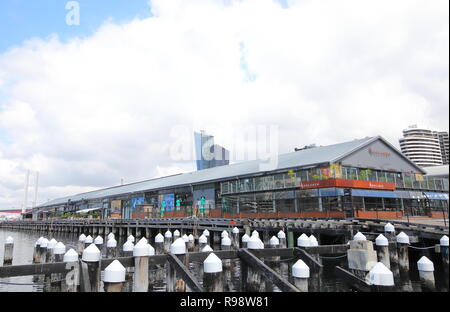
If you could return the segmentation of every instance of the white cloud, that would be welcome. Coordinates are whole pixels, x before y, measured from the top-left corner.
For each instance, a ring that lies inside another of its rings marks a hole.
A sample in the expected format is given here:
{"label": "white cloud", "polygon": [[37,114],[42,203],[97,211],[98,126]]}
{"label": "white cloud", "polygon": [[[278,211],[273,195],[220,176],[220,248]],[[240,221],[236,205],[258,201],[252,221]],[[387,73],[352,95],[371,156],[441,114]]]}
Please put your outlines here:
{"label": "white cloud", "polygon": [[[55,35],[45,39],[34,39],[0,56],[0,131],[5,131],[11,143],[0,143],[0,209],[21,205],[25,169],[39,170],[41,174],[39,202],[93,188],[120,184],[120,179],[130,182],[193,169],[194,163],[170,161],[169,152],[171,143],[170,130],[177,125],[206,130],[216,136],[216,143],[227,141],[235,126],[277,124],[280,131],[280,153],[311,143],[322,145],[379,134],[394,143],[407,125],[417,123],[439,129],[448,129],[449,71],[448,1],[330,1],[290,1],[287,10],[272,0],[229,1],[226,5],[214,0],[193,1],[151,0],[153,17],[118,25],[107,22],[92,36],[63,43]],[[253,81],[248,79],[249,73],[255,77]]]}

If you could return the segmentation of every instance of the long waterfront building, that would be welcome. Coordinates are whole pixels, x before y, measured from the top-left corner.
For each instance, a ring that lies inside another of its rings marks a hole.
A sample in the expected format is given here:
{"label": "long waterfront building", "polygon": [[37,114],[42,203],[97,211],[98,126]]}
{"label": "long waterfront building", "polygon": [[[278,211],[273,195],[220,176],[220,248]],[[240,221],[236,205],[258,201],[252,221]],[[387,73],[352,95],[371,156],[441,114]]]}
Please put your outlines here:
{"label": "long waterfront building", "polygon": [[261,171],[261,160],[249,161],[207,169],[98,190],[57,199],[36,207],[31,214],[34,219],[57,217],[69,212],[92,211],[97,210],[103,218],[128,218],[185,217],[195,215],[210,217],[330,217],[399,218],[405,215],[420,215],[441,218],[448,215],[449,200],[448,196],[449,188],[448,178],[427,176],[425,171],[409,159],[384,139],[378,136],[331,145],[299,150],[300,151],[279,155],[276,168],[269,171]]}

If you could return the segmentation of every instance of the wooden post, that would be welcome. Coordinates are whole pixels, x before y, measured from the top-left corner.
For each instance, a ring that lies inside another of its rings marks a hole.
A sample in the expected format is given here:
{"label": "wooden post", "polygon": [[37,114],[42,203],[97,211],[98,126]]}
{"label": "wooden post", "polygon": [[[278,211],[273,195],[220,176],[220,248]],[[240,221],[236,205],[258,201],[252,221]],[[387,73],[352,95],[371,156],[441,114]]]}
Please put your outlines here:
{"label": "wooden post", "polygon": [[428,258],[424,256],[420,258],[420,259],[417,263],[417,265],[421,282],[422,287],[424,291],[434,291],[435,289],[434,267],[434,266],[433,262],[428,259]]}
{"label": "wooden post", "polygon": [[193,252],[195,247],[195,239],[193,235],[191,234],[189,235],[188,236],[188,250],[189,252]]}
{"label": "wooden post", "polygon": [[166,253],[169,252],[172,241],[172,232],[169,230],[167,230],[164,235],[164,249]]}
{"label": "wooden post", "polygon": [[205,229],[202,234],[207,238],[207,243],[205,244],[210,245],[211,245],[210,232],[206,229]]}
{"label": "wooden post", "polygon": [[[265,290],[265,284],[259,271],[249,266],[247,269],[247,286],[249,289],[249,291],[256,292],[264,292]],[[253,231],[252,235],[247,243],[247,248],[250,249],[263,249],[263,242],[259,239],[259,235],[253,234],[257,231]]]}
{"label": "wooden post", "polygon": [[409,270],[409,260],[408,247],[410,243],[409,238],[404,232],[399,233],[396,238],[397,242],[398,258],[398,263],[400,270],[404,272],[408,272]]}
{"label": "wooden post", "polygon": [[53,248],[56,246],[57,242],[53,237],[48,243],[47,246],[46,259],[46,263],[53,263],[54,261]]}
{"label": "wooden post", "polygon": [[239,229],[236,227],[235,226],[232,230],[232,240],[233,248],[237,250],[238,249],[239,249],[240,242],[239,237]]}
{"label": "wooden post", "polygon": [[[177,256],[182,263],[186,266],[188,266],[188,263],[186,255],[186,246],[185,242],[182,238],[178,238],[175,242],[171,244],[170,249],[170,253],[171,253]],[[176,292],[185,292],[186,290],[186,285],[183,279],[178,277],[176,273],[174,271],[175,275],[175,280],[171,282],[175,283],[174,284],[173,291]]]}
{"label": "wooden post", "polygon": [[112,237],[108,239],[107,244],[107,258],[116,258],[117,256],[117,242],[114,237]]}
{"label": "wooden post", "polygon": [[160,233],[158,233],[155,237],[155,244],[156,254],[164,254],[164,236]]}
{"label": "wooden post", "polygon": [[[62,242],[58,242],[53,249],[54,261],[55,262],[63,262],[64,256],[66,252],[66,248],[64,244]],[[51,276],[51,284],[54,291],[58,292],[62,290],[62,274],[60,273],[52,273]]]}
{"label": "wooden post", "polygon": [[103,238],[100,235],[95,238],[94,243],[100,251],[102,255],[102,251],[104,242]]}
{"label": "wooden post", "polygon": [[3,265],[11,265],[13,260],[14,241],[14,239],[10,236],[6,238],[4,248],[4,254]]}
{"label": "wooden post", "polygon": [[122,292],[123,290],[124,283],[126,280],[126,269],[118,260],[114,260],[111,264],[106,267],[104,273],[104,288],[105,292]]}
{"label": "wooden post", "polygon": [[280,243],[280,248],[284,248],[288,247],[286,245],[286,233],[285,235],[284,231],[280,230],[277,235],[278,238]]}
{"label": "wooden post", "polygon": [[100,263],[101,255],[100,251],[95,244],[90,244],[84,251],[82,257],[83,262],[87,264],[89,282],[91,290],[91,292],[98,292],[100,284]]}
{"label": "wooden post", "polygon": [[62,292],[77,292],[80,282],[80,274],[78,254],[74,249],[71,249],[64,254],[63,260],[66,264],[66,270],[70,271],[66,274],[65,281],[62,285]]}
{"label": "wooden post", "polygon": [[292,274],[295,287],[296,287],[302,292],[308,292],[308,280],[310,276],[310,270],[308,266],[300,259],[293,265],[292,270]]}
{"label": "wooden post", "polygon": [[222,271],[223,271],[222,266],[222,260],[213,253],[210,253],[203,263],[203,286],[207,292],[224,292],[224,287],[223,283],[224,283]]}
{"label": "wooden post", "polygon": [[208,241],[207,237],[203,234],[199,237],[199,248],[200,252],[207,244],[208,246]]}
{"label": "wooden post", "polygon": [[243,249],[247,248],[248,240],[249,242],[250,238],[247,234],[244,234],[241,239],[242,243],[242,248],[245,248]]}
{"label": "wooden post", "polygon": [[389,245],[389,242],[387,238],[382,234],[380,234],[376,239],[375,241],[377,249],[378,261],[382,263],[389,269],[390,269]]}
{"label": "wooden post", "polygon": [[89,235],[85,238],[84,245],[84,249],[85,249],[94,242],[93,238]]}
{"label": "wooden post", "polygon": [[288,248],[293,248],[294,246],[294,235],[292,231],[288,231]]}
{"label": "wooden post", "polygon": [[44,238],[41,236],[37,241],[35,245],[35,250],[36,248],[34,260],[33,263],[41,263],[41,253],[40,246],[41,242]]}
{"label": "wooden post", "polygon": [[40,253],[40,263],[46,263],[47,246],[49,241],[45,238],[44,237],[41,241],[40,248],[39,247]]}
{"label": "wooden post", "polygon": [[442,258],[442,262],[444,267],[444,271],[447,277],[449,273],[449,237],[445,235],[440,239],[440,249]]}
{"label": "wooden post", "polygon": [[78,239],[78,247],[77,249],[79,254],[81,255],[83,253],[84,247],[85,242],[86,238],[85,234],[81,234]]}
{"label": "wooden post", "polygon": [[148,292],[149,284],[149,256],[155,254],[154,249],[144,240],[140,240],[134,247],[133,251],[133,255],[135,262],[135,268],[133,282],[133,292]]}

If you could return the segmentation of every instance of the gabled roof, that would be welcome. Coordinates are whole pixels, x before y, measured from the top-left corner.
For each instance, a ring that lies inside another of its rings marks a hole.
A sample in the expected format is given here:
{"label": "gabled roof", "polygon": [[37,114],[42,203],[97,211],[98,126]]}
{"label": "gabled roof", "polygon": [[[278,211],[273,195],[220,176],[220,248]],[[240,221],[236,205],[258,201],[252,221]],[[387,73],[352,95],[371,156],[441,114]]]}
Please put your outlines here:
{"label": "gabled roof", "polygon": [[[268,171],[261,171],[260,165],[267,162],[259,160],[253,160],[197,171],[165,177],[124,185],[88,192],[56,199],[39,206],[38,207],[52,206],[67,203],[68,200],[75,201],[94,199],[100,199],[113,196],[118,196],[133,193],[140,193],[145,191],[157,190],[172,187],[178,187],[212,182],[220,180],[233,179],[237,177],[242,177],[266,173]],[[317,147],[279,155],[277,164],[275,169],[269,172],[299,167],[308,167],[323,164],[333,163],[379,139],[388,144],[395,150],[389,143],[380,137],[370,137],[362,139],[336,144]],[[411,162],[406,157],[406,161]]]}

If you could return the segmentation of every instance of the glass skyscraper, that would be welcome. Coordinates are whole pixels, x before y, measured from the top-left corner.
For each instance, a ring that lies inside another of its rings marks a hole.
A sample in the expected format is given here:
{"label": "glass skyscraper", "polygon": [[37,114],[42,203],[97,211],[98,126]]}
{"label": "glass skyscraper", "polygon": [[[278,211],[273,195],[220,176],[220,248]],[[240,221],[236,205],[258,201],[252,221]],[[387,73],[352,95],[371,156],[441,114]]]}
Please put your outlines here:
{"label": "glass skyscraper", "polygon": [[223,147],[214,143],[214,136],[209,135],[202,131],[200,133],[196,132],[194,133],[196,158],[197,170],[201,170],[229,164],[229,151]]}

